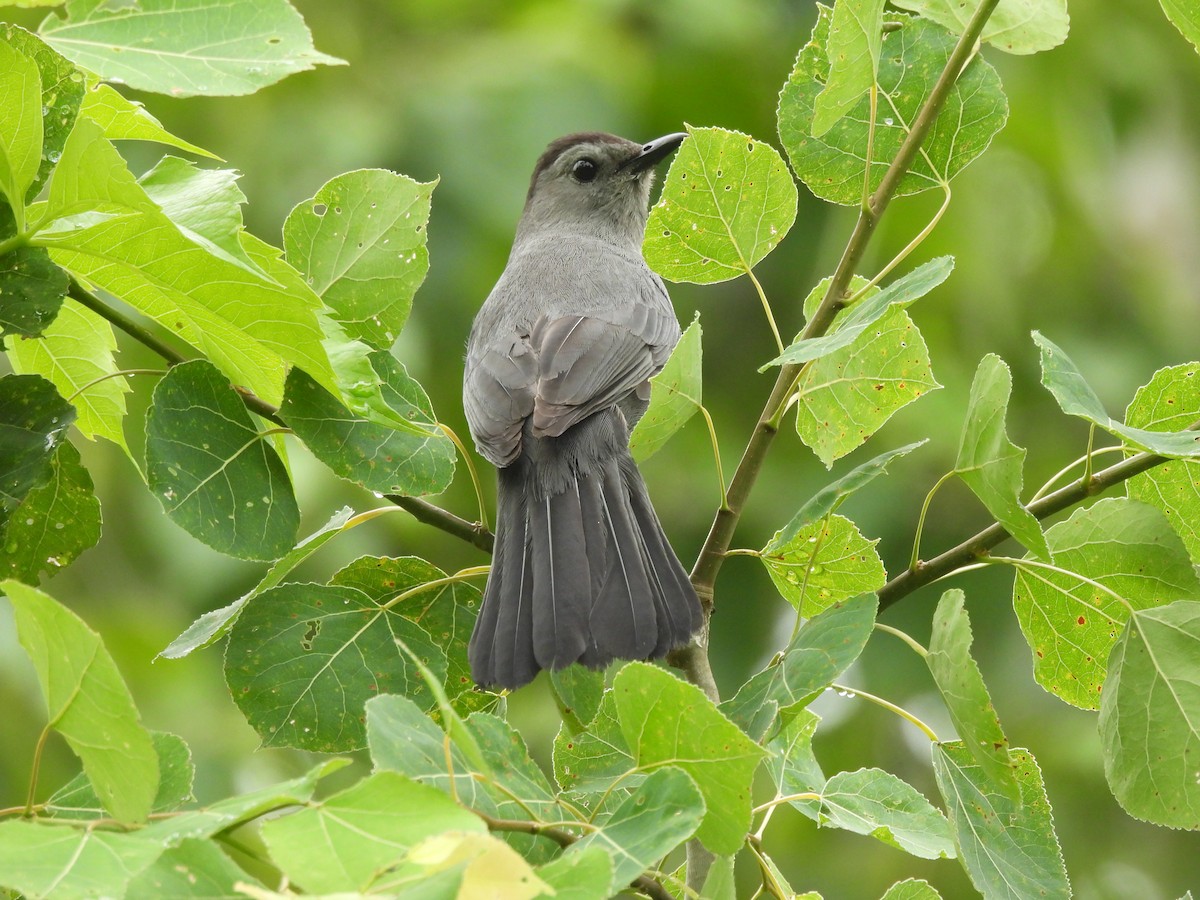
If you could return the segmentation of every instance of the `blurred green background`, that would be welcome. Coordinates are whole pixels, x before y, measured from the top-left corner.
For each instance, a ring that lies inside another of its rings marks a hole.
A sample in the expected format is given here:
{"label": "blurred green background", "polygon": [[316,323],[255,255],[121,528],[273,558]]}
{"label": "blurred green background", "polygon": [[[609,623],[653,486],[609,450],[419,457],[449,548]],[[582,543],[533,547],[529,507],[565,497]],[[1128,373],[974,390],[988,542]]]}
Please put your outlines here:
{"label": "blurred green background", "polygon": [[[429,230],[432,269],[395,351],[425,385],[441,418],[465,436],[459,396],[463,349],[472,316],[503,267],[533,161],[548,141],[569,131],[603,129],[642,141],[691,123],[738,129],[775,144],[775,98],[816,16],[810,0],[508,0],[296,1],[321,49],[351,63],[295,76],[248,98],[186,99],[139,95],[170,130],[219,154],[241,172],[249,230],[276,244],[288,210],[346,169],[383,166],[424,181],[439,178]],[[1071,38],[1057,50],[1026,59],[983,50],[1002,77],[1012,107],[1009,123],[988,152],[953,183],[955,201],[914,262],[949,252],[958,258],[953,278],[912,309],[944,388],[899,413],[867,446],[836,466],[835,474],[883,450],[929,435],[933,440],[843,509],[873,538],[893,574],[905,565],[924,492],[952,463],[971,376],[981,355],[998,352],[1014,369],[1010,435],[1030,451],[1026,480],[1031,489],[1085,450],[1087,429],[1062,417],[1039,383],[1030,329],[1041,329],[1072,356],[1116,415],[1155,369],[1200,355],[1200,59],[1150,0],[1073,3]],[[263,567],[222,558],[168,523],[119,449],[78,439],[105,509],[103,541],[45,586],[103,634],[150,727],[179,732],[194,749],[201,802],[295,773],[309,764],[301,753],[262,751],[224,690],[219,647],[177,662],[152,657],[200,613],[232,601],[261,577]],[[981,664],[1013,744],[1031,748],[1040,761],[1076,894],[1083,898],[1174,898],[1200,887],[1198,838],[1137,823],[1121,812],[1104,784],[1094,716],[1063,705],[1038,689],[1008,601],[1011,574],[963,575]],[[754,370],[774,352],[757,300],[745,280],[707,288],[679,285],[671,290],[683,322],[699,309],[705,333],[705,398],[718,426],[726,472],[731,472],[773,377]],[[826,898],[877,898],[894,879],[925,876],[949,898],[973,895],[956,862],[921,862],[864,837],[818,828],[790,809],[777,812],[766,844],[798,890],[819,889]],[[726,696],[786,640],[793,614],[753,559],[732,558],[721,573],[712,638],[713,665]],[[902,721],[857,699],[822,697],[816,750],[827,771],[880,765],[934,795],[926,738]],[[853,223],[853,211],[826,207],[802,190],[797,226],[758,270],[784,332],[799,329],[799,301],[835,264]],[[698,418],[644,468],[656,506],[682,558],[694,559],[717,503],[708,438]],[[39,693],[5,607],[0,607],[0,807],[23,802],[34,744],[45,719]],[[322,551],[299,574],[320,581],[360,554],[421,555],[447,570],[486,562],[481,552],[412,523],[402,512],[358,529]],[[786,431],[777,442],[734,545],[758,548],[829,475],[808,450]],[[882,634],[845,679],[908,707],[944,734],[952,733],[919,658]],[[344,503],[365,510],[379,501],[338,480],[299,450],[291,459],[308,534]],[[928,557],[988,522],[966,489],[952,484],[935,501],[923,543]],[[942,198],[925,195],[893,204],[863,266],[873,274],[927,222]],[[541,679],[511,699],[512,718],[543,762],[558,720]],[[927,641],[937,586],[906,599],[883,619]],[[72,756],[54,739],[42,768],[40,798],[75,772]],[[439,502],[469,518],[475,515],[469,480],[461,475]],[[151,379],[138,379],[127,430],[138,447]],[[126,144],[135,172],[152,165],[158,148]],[[122,340],[124,366],[157,364],[141,347]],[[32,28],[41,14],[5,9],[2,16]],[[751,891],[755,874],[748,863],[738,871]]]}

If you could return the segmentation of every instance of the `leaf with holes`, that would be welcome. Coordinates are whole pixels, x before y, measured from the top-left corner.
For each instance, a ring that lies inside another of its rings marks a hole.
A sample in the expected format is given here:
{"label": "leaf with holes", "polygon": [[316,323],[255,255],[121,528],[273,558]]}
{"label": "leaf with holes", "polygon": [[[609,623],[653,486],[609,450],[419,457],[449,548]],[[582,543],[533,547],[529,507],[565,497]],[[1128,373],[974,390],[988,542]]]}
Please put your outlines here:
{"label": "leaf with holes", "polygon": [[284,245],[289,263],[301,271],[351,337],[360,339],[377,349],[390,349],[406,323],[414,296],[429,269],[426,227],[430,212],[431,195],[438,182],[423,183],[379,168],[345,173],[326,183],[311,200],[303,201],[290,212],[284,225]]}
{"label": "leaf with holes", "polygon": [[[830,75],[827,46],[832,15],[828,7],[818,6],[818,18],[810,42],[803,48],[780,95],[778,119],[780,139],[797,174],[817,197],[844,205],[859,205],[862,200],[870,122],[869,99],[863,97],[821,137],[813,137],[814,105]],[[895,15],[887,20],[901,27],[884,35],[878,73],[879,97],[871,160],[869,191],[875,191],[950,57],[957,38],[929,20]],[[916,159],[897,187],[897,197],[915,193],[947,183],[985,150],[1007,120],[1008,108],[996,71],[977,54],[955,82]]]}
{"label": "leaf with holes", "polygon": [[110,141],[125,140],[135,140],[155,142],[213,159],[219,159],[215,154],[194,145],[167,131],[142,103],[126,98],[115,89],[107,84],[97,83],[90,86],[83,97],[79,113],[97,123]]}
{"label": "leaf with holes", "polygon": [[78,451],[68,442],[60,443],[51,458],[49,478],[31,489],[0,529],[0,577],[11,577],[35,586],[42,572],[53,574],[98,542],[101,530],[101,510],[90,475],[81,463]]}
{"label": "leaf with holes", "polygon": [[811,447],[828,469],[835,461],[860,446],[900,409],[932,390],[940,388],[931,371],[928,350],[920,332],[904,310],[897,307],[886,314],[848,346],[815,361],[805,368],[797,387],[797,431],[803,442]]}
{"label": "leaf with holes", "polygon": [[52,461],[56,450],[76,416],[75,410],[60,396],[51,383],[36,375],[7,375],[0,378],[0,527],[5,526],[9,518],[34,488],[47,482],[53,474]]}
{"label": "leaf with holes", "polygon": [[[1182,539],[1193,561],[1200,564],[1200,460],[1176,460],[1172,459],[1126,481],[1128,497],[1156,506],[1164,513]],[[1183,432],[1200,418],[1200,363],[1193,363],[1158,370],[1148,383],[1137,391],[1126,412],[1125,425],[1151,431]]]}
{"label": "leaf with holes", "polygon": [[437,420],[423,387],[408,375],[406,369],[386,351],[374,351],[370,356],[371,365],[382,382],[382,395],[392,413],[394,425],[383,424],[352,414],[342,403],[298,368],[288,375],[280,416],[317,457],[339,476],[378,493],[394,493],[409,496],[442,492],[454,477],[455,449],[448,437],[437,427]]}
{"label": "leaf with holes", "polygon": [[144,822],[155,799],[160,773],[150,732],[142,725],[130,693],[100,637],[80,619],[44,592],[12,580],[0,581],[0,591],[8,597],[14,611],[18,638],[35,666],[52,727],[61,734],[82,762],[85,773],[108,814],[122,822]]}
{"label": "leaf with holes", "polygon": [[1005,421],[1012,383],[1010,371],[1002,359],[990,353],[981,360],[972,384],[966,419],[960,441],[955,471],[984,504],[997,521],[1038,558],[1044,560],[1050,558],[1045,538],[1037,520],[1020,502],[1026,451],[1009,441],[1005,428]]}
{"label": "leaf with holes", "polygon": [[651,378],[652,392],[649,406],[630,435],[629,444],[635,459],[641,462],[653,456],[702,407],[702,331],[698,316],[683,333],[664,367]]}
{"label": "leaf with holes", "polygon": [[391,611],[421,627],[445,653],[447,664],[444,686],[446,693],[457,709],[464,713],[490,706],[495,698],[491,694],[474,690],[467,658],[467,647],[481,601],[480,589],[466,582],[437,583],[448,578],[445,572],[419,558],[361,557],[336,573],[329,583],[359,589],[381,605],[403,594],[411,595],[392,606]]}
{"label": "leaf with holes", "polygon": [[1156,454],[1173,458],[1200,457],[1200,432],[1188,430],[1173,432],[1163,432],[1133,427],[1112,419],[1104,409],[1103,404],[1074,364],[1061,349],[1035,331],[1032,337],[1041,350],[1042,383],[1051,393],[1064,413],[1082,418],[1113,434],[1135,447]]}
{"label": "leaf with holes", "polygon": [[422,627],[359,590],[347,586],[288,583],[266,591],[247,604],[230,633],[225,662],[226,680],[235,701],[266,746],[289,746],[321,752],[348,751],[366,746],[363,704],[376,694],[395,693],[414,698],[426,709],[434,703],[415,666],[396,644],[401,639],[443,681],[447,665],[445,653]]}
{"label": "leaf with holes", "polygon": [[959,858],[976,888],[986,897],[1023,898],[1050,898],[1068,900],[1071,892],[1038,763],[1026,749],[1011,750],[1021,796],[1016,808],[995,793],[989,776],[982,772],[971,753],[959,741],[933,745],[934,772],[954,835]]}
{"label": "leaf with holes", "polygon": [[299,512],[286,469],[276,452],[261,435],[238,394],[210,362],[198,360],[174,366],[156,387],[146,425],[146,469],[148,485],[171,519],[198,539],[221,552],[244,559],[276,560],[293,546],[299,522]]}
{"label": "leaf with holes", "polygon": [[783,531],[778,532],[760,552],[760,558],[781,595],[803,615],[814,616],[840,601],[878,590],[887,580],[883,565],[875,549],[878,540],[866,540],[851,520],[837,514],[828,514],[826,518],[801,528],[788,540],[782,540]]}
{"label": "leaf with holes", "polygon": [[623,735],[639,767],[650,772],[662,766],[675,765],[684,770],[700,788],[706,809],[696,835],[714,853],[734,853],[742,846],[750,823],[750,782],[765,752],[729,721],[699,689],[660,668],[636,661],[623,667],[612,683],[617,713]]}
{"label": "leaf with holes", "polygon": [[112,377],[119,371],[115,361],[116,341],[111,325],[97,314],[68,298],[52,323],[47,327],[39,340],[14,342],[7,352],[15,372],[41,375],[53,383],[63,397],[69,397],[78,414],[75,426],[87,437],[102,437],[129,451],[122,428],[126,411],[125,394],[131,391],[125,376]]}
{"label": "leaf with holes", "polygon": [[[1004,51],[1015,54],[1030,54],[1052,49],[1066,41],[1069,28],[1069,20],[1066,0],[1006,0],[997,5],[984,27],[980,40]],[[956,34],[962,34],[979,4],[962,3],[955,0],[899,0],[896,6],[916,13],[935,22]]]}
{"label": "leaf with holes", "polygon": [[1200,596],[1200,582],[1183,545],[1160,510],[1123,497],[1102,500],[1048,529],[1046,535],[1055,571],[1027,563],[1018,567],[1012,598],[1018,621],[1034,655],[1034,675],[1039,684],[1068,703],[1091,710],[1099,707],[1108,656],[1131,611],[1159,606],[1176,600]]}
{"label": "leaf with holes", "polygon": [[135,4],[96,3],[92,0],[67,0],[63,16],[48,16],[39,29],[44,40],[70,60],[110,81],[124,83],[134,88],[177,96],[232,96],[250,94],[293,73],[309,70],[319,64],[344,64],[340,60],[314,50],[310,33],[299,13],[285,0],[261,0],[250,5],[236,0],[142,0]]}
{"label": "leaf with holes", "polygon": [[677,152],[666,177],[659,201],[650,212],[643,249],[648,264],[663,277],[674,282],[715,283],[746,274],[781,241],[794,222],[797,206],[797,190],[786,165],[773,147],[740,133],[717,128],[689,128],[689,137]]}
{"label": "leaf with holes", "polygon": [[1098,725],[1104,748],[1105,775],[1116,799],[1131,816],[1173,828],[1200,829],[1200,784],[1195,777],[1200,759],[1200,693],[1196,677],[1196,660],[1200,658],[1200,602],[1184,600],[1160,608],[1137,611],[1131,616],[1110,658]]}

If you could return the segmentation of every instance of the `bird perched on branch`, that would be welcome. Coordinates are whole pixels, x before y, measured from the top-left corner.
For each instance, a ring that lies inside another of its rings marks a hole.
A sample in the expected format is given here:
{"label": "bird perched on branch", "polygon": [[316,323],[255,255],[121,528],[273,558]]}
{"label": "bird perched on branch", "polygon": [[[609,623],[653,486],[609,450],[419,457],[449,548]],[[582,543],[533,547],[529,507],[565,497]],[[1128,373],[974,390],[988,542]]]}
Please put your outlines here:
{"label": "bird perched on branch", "polygon": [[475,319],[468,346],[464,380],[464,407],[477,450],[498,468],[497,524],[492,566],[469,649],[472,677],[481,685],[515,688],[530,682],[540,669],[559,669],[575,662],[598,668],[614,660],[656,658],[687,642],[702,620],[698,599],[658,520],[628,445],[630,431],[648,407],[651,376],[661,369],[680,336],[680,328],[663,283],[647,266],[640,252],[655,165],[680,146],[686,134],[671,134],[643,145],[605,133],[581,133],[554,140],[538,160],[506,268]]}

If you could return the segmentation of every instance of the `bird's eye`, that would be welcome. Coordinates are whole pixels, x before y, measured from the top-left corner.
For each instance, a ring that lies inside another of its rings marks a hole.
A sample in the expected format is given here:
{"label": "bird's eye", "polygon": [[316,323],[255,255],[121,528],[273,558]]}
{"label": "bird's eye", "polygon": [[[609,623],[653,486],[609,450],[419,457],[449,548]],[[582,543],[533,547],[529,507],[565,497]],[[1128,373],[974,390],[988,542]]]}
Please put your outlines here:
{"label": "bird's eye", "polygon": [[587,158],[577,160],[572,167],[571,173],[575,180],[581,183],[590,183],[595,179],[599,171],[598,165],[592,160]]}

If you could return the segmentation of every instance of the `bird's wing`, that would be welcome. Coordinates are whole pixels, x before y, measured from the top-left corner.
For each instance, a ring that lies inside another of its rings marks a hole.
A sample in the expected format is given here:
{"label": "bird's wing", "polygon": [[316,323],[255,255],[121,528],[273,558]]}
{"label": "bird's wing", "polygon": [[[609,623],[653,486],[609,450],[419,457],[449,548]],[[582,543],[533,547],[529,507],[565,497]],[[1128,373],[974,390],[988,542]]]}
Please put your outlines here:
{"label": "bird's wing", "polygon": [[491,344],[468,369],[464,385],[464,411],[479,452],[492,463],[502,467],[510,464],[519,456],[521,435],[525,420],[533,413],[538,372],[537,354],[529,342],[529,336],[513,334],[512,339]]}

